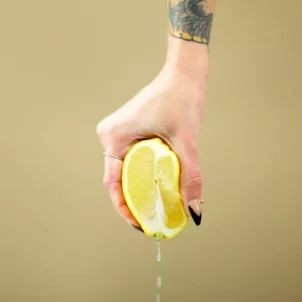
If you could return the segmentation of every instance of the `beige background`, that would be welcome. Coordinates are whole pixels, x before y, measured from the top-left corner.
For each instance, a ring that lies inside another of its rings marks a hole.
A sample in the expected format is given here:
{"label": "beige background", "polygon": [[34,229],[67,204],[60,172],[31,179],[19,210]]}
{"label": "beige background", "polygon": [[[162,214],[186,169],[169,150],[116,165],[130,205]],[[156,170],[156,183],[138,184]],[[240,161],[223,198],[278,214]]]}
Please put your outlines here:
{"label": "beige background", "polygon": [[155,301],[157,275],[160,270],[163,278],[162,302],[193,301],[246,301],[302,301],[302,248],[301,221],[302,205],[301,82],[302,78],[301,1],[266,1],[219,0],[212,34],[210,75],[207,93],[205,118],[200,139],[200,162],[204,179],[205,216],[202,227],[198,228],[191,224],[181,236],[163,244],[163,262],[159,270],[155,260],[155,242],[132,229],[115,214],[101,182],[103,170],[102,149],[95,134],[96,123],[129,99],[155,76],[161,67],[165,56],[167,11],[165,1],[41,0],[1,0],[0,5],[0,138],[0,178],[1,184],[0,201],[0,302],[84,302]]}

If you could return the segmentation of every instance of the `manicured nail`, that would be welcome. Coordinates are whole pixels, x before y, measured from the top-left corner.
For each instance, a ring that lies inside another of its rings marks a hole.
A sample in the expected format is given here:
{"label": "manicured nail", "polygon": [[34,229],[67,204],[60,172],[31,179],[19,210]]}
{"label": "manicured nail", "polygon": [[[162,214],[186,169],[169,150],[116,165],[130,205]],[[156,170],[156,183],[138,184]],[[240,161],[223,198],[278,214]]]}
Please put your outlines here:
{"label": "manicured nail", "polygon": [[202,213],[200,205],[201,204],[200,200],[195,199],[189,202],[189,206],[188,208],[192,218],[195,224],[198,226],[201,224],[202,217]]}
{"label": "manicured nail", "polygon": [[144,233],[143,229],[141,227],[134,225],[129,221],[127,221],[129,225],[133,227],[134,229],[143,233]]}
{"label": "manicured nail", "polygon": [[133,228],[138,231],[144,233],[143,229],[140,227],[139,227],[132,225]]}

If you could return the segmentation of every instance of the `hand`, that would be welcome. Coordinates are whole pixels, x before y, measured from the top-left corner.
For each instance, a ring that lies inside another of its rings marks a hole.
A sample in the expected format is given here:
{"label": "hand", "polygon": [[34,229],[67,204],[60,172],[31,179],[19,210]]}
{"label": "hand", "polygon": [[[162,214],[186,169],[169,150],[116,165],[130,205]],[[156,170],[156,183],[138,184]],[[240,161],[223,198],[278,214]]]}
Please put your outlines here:
{"label": "hand", "polygon": [[[199,226],[201,219],[201,211],[200,207],[202,183],[199,168],[197,142],[202,116],[206,76],[198,77],[186,71],[179,70],[174,66],[166,64],[157,77],[131,100],[100,122],[97,127],[97,133],[106,152],[122,158],[133,143],[145,138],[158,137],[164,140],[178,156],[181,167],[180,186],[186,212],[191,215],[195,223]],[[138,223],[132,215],[125,202],[122,191],[121,180],[122,160],[105,155],[105,165],[104,182],[117,212],[130,223],[139,228]]]}

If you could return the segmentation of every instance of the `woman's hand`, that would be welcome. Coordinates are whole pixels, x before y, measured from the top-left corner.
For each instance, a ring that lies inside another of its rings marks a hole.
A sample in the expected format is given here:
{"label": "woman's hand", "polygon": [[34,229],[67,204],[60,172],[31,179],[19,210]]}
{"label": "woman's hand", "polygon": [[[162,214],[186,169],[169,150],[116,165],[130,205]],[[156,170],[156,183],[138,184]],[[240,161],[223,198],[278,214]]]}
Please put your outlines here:
{"label": "woman's hand", "polygon": [[[173,150],[178,156],[181,167],[181,191],[185,208],[198,226],[201,221],[201,210],[200,206],[202,181],[199,171],[197,141],[203,110],[203,103],[206,79],[206,72],[197,76],[192,72],[177,67],[173,64],[166,64],[158,76],[132,99],[123,106],[100,122],[97,127],[97,133],[106,152],[122,158],[132,144],[142,139],[154,137],[162,138]],[[105,156],[105,165],[104,182],[117,212],[130,223],[139,228],[138,223],[132,215],[125,202],[122,191],[121,180],[122,160],[109,156]]]}
{"label": "woman's hand", "polygon": [[165,65],[157,77],[131,100],[112,114],[99,123],[97,127],[97,132],[106,153],[117,157],[105,156],[105,168],[104,183],[109,193],[117,212],[129,222],[139,228],[139,224],[131,214],[124,200],[121,183],[122,160],[129,147],[137,141],[145,138],[158,137],[163,139],[173,150],[178,156],[181,167],[181,192],[185,208],[198,226],[201,221],[201,207],[200,209],[202,183],[198,163],[197,139],[203,112],[203,105],[208,69],[208,46],[216,0],[208,0],[180,1],[168,0],[169,31],[167,55]]}

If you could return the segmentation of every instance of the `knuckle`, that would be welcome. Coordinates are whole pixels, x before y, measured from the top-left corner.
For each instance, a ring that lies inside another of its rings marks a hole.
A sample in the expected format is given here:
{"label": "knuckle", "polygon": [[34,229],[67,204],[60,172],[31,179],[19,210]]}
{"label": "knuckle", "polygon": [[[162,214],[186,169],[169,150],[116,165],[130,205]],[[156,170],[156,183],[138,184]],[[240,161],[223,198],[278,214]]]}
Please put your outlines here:
{"label": "knuckle", "polygon": [[103,178],[103,183],[106,188],[111,191],[115,191],[118,190],[119,186],[120,186],[120,182],[112,179],[112,177],[110,176],[105,175]]}
{"label": "knuckle", "polygon": [[104,130],[104,120],[103,120],[99,122],[98,123],[96,127],[96,133],[100,136],[103,134]]}
{"label": "knuckle", "polygon": [[192,178],[187,182],[186,186],[187,196],[188,200],[197,199],[201,198],[202,192],[202,180],[201,176],[197,176]]}
{"label": "knuckle", "polygon": [[192,177],[187,183],[187,188],[190,189],[196,189],[194,188],[198,189],[201,188],[203,181],[202,182],[202,178],[199,174],[197,175]]}
{"label": "knuckle", "polygon": [[106,119],[101,121],[97,124],[96,131],[98,136],[103,144],[106,144],[109,138],[116,138],[117,134],[117,126],[116,128],[115,124],[109,123]]}
{"label": "knuckle", "polygon": [[110,183],[110,179],[108,177],[104,176],[103,179],[103,184],[107,189],[109,187]]}

